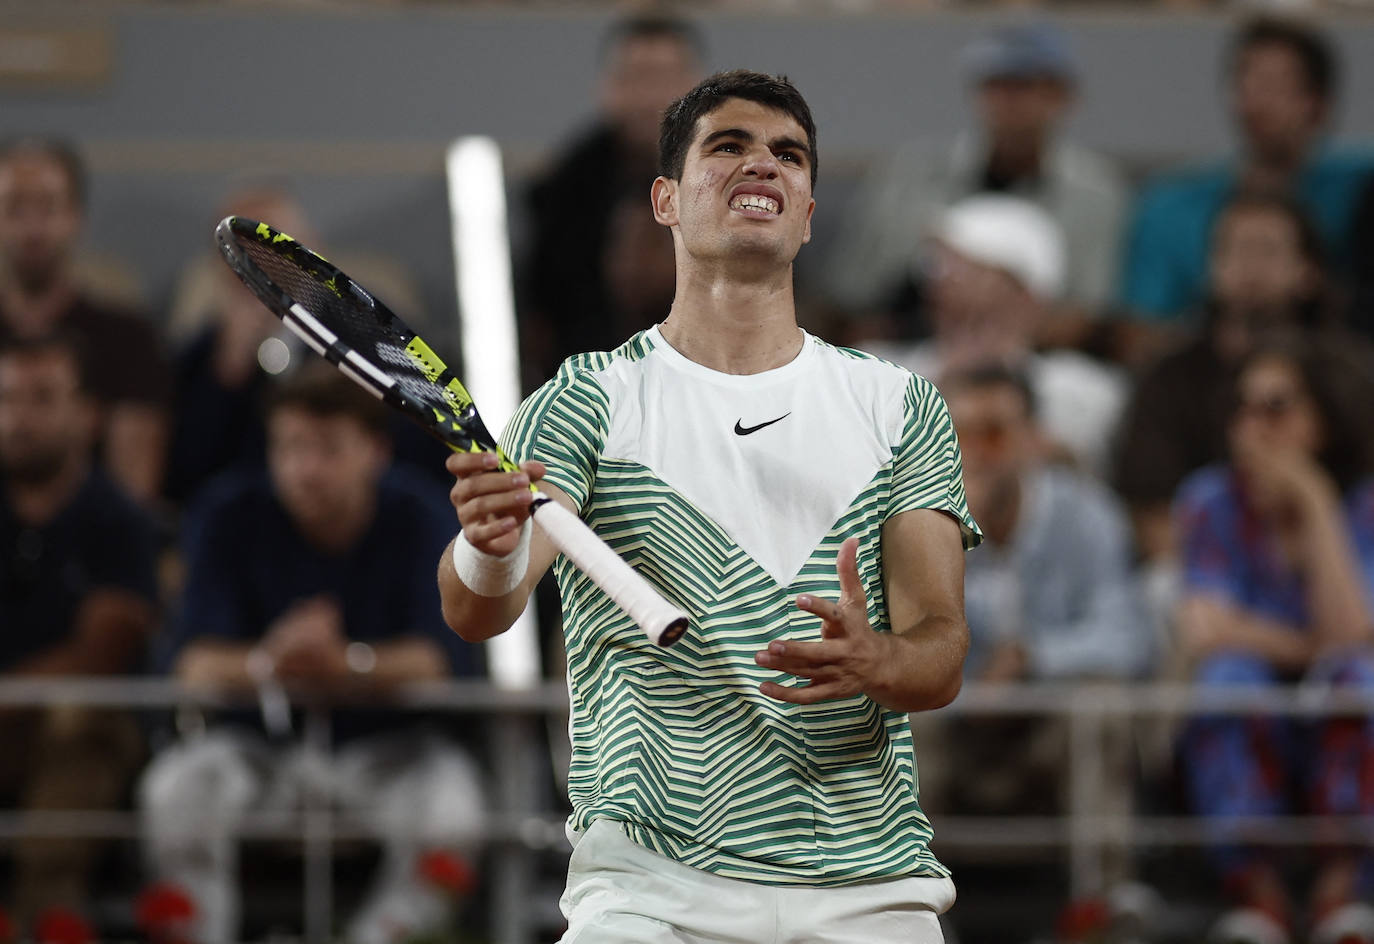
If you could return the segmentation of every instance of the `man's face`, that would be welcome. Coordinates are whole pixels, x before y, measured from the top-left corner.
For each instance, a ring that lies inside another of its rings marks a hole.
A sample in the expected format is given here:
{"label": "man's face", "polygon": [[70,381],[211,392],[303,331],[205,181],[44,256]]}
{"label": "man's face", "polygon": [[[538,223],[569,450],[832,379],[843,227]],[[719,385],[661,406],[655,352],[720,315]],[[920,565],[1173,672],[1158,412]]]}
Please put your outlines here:
{"label": "man's face", "polygon": [[1325,115],[1324,102],[1309,88],[1300,60],[1295,52],[1283,45],[1270,43],[1255,45],[1242,53],[1237,63],[1232,85],[1232,107],[1235,120],[1249,150],[1261,157],[1273,154],[1281,157],[1307,148],[1323,126]]}
{"label": "man's face", "polygon": [[66,173],[58,163],[43,155],[19,152],[0,163],[0,262],[21,288],[31,292],[41,291],[51,285],[60,275],[80,234],[82,217]]}
{"label": "man's face", "polygon": [[342,522],[354,523],[372,510],[374,491],[388,459],[383,439],[352,416],[340,414],[320,416],[294,406],[282,406],[274,410],[268,420],[268,457],[272,480],[279,499],[295,522],[309,535],[321,530],[328,534]]}
{"label": "man's face", "polygon": [[49,481],[68,468],[68,463],[80,460],[90,449],[95,427],[95,407],[80,389],[77,367],[68,353],[59,350],[27,352],[0,356],[0,473],[16,483],[39,484]]}
{"label": "man's face", "polygon": [[1011,385],[999,383],[975,386],[956,386],[947,392],[947,403],[961,449],[967,501],[975,518],[985,513],[1012,487],[1038,454],[1038,435],[1021,392]]}
{"label": "man's face", "polygon": [[1210,262],[1212,293],[1223,312],[1266,314],[1287,312],[1311,291],[1316,274],[1303,253],[1300,234],[1294,220],[1278,209],[1241,206],[1226,212],[1216,225]]}
{"label": "man's face", "polygon": [[758,261],[769,267],[790,263],[811,235],[810,222],[814,206],[810,179],[811,161],[805,132],[794,118],[757,102],[731,98],[714,111],[700,118],[686,156],[680,181],[659,177],[653,186],[654,213],[661,224],[675,228],[676,238],[690,258]]}
{"label": "man's face", "polygon": [[994,77],[979,84],[977,92],[977,102],[985,132],[993,143],[1019,143],[1038,144],[1047,139],[1069,106],[1072,96],[1069,86],[1055,77]]}
{"label": "man's face", "polygon": [[1025,353],[1042,314],[1042,306],[1023,284],[1006,270],[974,258],[936,239],[930,245],[926,261],[926,280],[934,335],[940,346],[944,362],[951,368],[986,359],[1013,359]]}
{"label": "man's face", "polygon": [[601,81],[602,109],[625,143],[636,152],[656,156],[660,120],[666,107],[690,91],[700,79],[700,65],[691,46],[677,38],[669,36],[650,36],[627,39],[609,51]]}

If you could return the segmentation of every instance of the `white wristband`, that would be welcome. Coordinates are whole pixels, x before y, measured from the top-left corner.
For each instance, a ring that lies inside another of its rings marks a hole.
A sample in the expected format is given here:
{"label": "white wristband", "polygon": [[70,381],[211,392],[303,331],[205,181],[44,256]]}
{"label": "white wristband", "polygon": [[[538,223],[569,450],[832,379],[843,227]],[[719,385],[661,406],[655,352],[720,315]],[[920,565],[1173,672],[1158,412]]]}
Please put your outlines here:
{"label": "white wristband", "polygon": [[501,597],[513,591],[524,578],[528,565],[530,539],[532,527],[528,518],[521,528],[519,543],[514,550],[503,556],[492,555],[479,550],[472,546],[461,531],[453,543],[453,564],[458,577],[475,594],[485,597]]}

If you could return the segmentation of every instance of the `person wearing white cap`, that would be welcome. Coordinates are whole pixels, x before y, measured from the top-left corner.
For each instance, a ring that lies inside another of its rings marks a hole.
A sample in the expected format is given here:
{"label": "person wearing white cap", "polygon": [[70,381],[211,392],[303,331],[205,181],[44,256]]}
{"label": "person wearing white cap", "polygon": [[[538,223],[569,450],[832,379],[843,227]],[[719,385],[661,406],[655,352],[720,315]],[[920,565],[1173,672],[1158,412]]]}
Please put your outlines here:
{"label": "person wearing white cap", "polygon": [[1035,204],[1022,198],[991,194],[967,197],[939,215],[911,262],[926,285],[932,338],[911,345],[871,344],[870,350],[940,384],[941,374],[991,360],[1026,371],[1040,407],[1040,419],[1056,452],[1091,475],[1105,474],[1109,445],[1127,397],[1127,382],[1122,372],[1072,351],[1034,352],[1034,339],[1064,286],[1067,266],[1064,237],[1055,219]]}
{"label": "person wearing white cap", "polygon": [[1076,322],[1095,316],[1115,290],[1119,241],[1129,200],[1128,184],[1114,164],[1100,154],[1063,139],[1059,131],[1075,101],[1081,73],[1063,32],[1045,21],[1009,25],[980,37],[963,50],[961,67],[974,93],[975,128],[949,141],[917,140],[904,145],[866,180],[838,234],[821,276],[821,289],[830,304],[854,321],[900,312],[921,288],[908,266],[912,253],[942,210],[965,197],[981,193],[1017,196],[1041,206],[1063,229],[1062,287],[1056,294],[1056,309]]}

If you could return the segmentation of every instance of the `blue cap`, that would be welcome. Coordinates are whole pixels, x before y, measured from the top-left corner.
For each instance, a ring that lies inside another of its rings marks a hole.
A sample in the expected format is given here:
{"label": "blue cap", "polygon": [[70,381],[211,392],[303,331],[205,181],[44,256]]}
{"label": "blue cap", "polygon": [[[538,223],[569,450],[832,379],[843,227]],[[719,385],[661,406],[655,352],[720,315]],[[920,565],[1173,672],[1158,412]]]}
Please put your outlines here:
{"label": "blue cap", "polygon": [[1077,68],[1065,34],[1058,28],[1046,22],[1038,22],[1005,27],[974,41],[963,51],[962,60],[970,80],[980,82],[998,78],[1055,78],[1070,82],[1076,78]]}

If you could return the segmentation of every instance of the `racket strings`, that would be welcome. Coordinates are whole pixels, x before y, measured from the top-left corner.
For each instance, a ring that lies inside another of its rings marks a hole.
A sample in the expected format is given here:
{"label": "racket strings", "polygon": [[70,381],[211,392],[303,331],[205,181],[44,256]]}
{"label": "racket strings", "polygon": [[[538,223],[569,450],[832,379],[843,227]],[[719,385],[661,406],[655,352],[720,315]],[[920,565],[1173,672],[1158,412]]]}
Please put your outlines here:
{"label": "racket strings", "polygon": [[253,263],[265,273],[269,280],[337,336],[341,342],[380,369],[393,381],[400,392],[417,403],[461,420],[462,409],[443,388],[430,381],[414,358],[405,350],[410,338],[392,328],[390,316],[377,301],[331,267],[313,262],[313,257],[299,258],[303,251],[288,244],[265,244],[254,239],[240,241]]}

